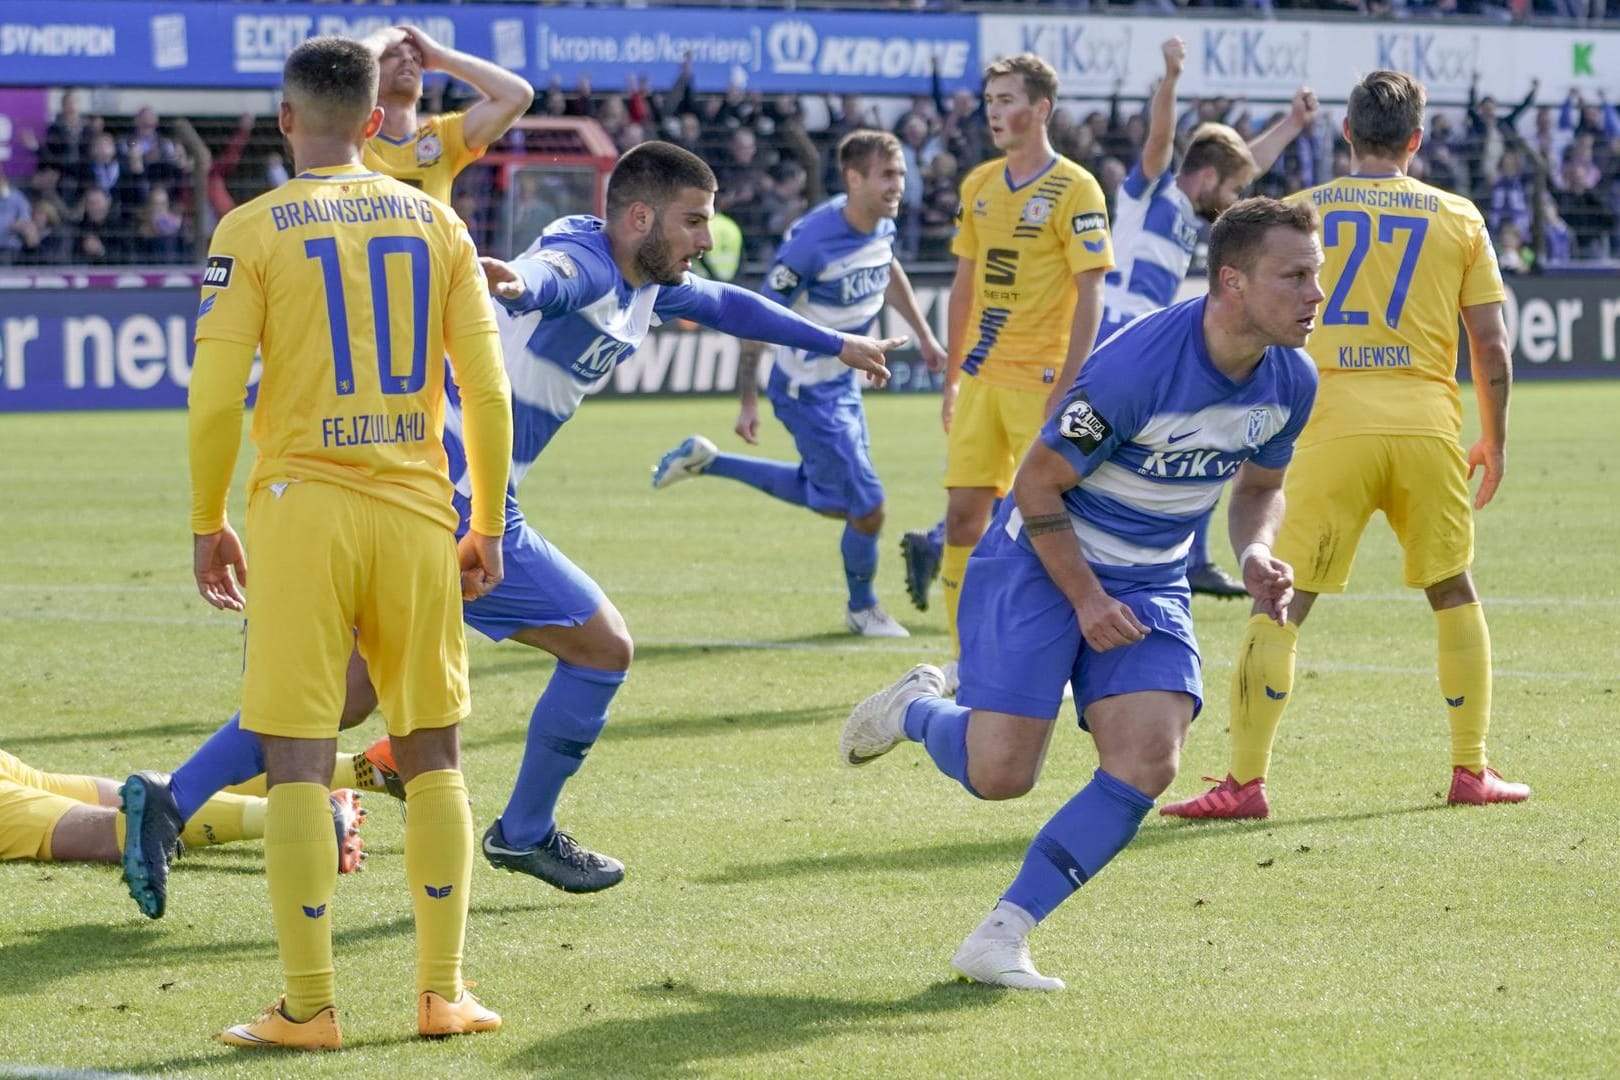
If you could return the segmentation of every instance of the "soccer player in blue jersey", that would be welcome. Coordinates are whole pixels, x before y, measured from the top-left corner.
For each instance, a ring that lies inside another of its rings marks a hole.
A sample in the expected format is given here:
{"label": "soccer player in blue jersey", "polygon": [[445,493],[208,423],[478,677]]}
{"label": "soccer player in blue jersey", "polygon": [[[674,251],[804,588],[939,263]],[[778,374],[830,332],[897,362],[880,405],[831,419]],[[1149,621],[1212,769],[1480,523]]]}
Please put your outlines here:
{"label": "soccer player in blue jersey", "polygon": [[[583,216],[560,219],[513,262],[483,261],[490,287],[501,300],[496,314],[512,396],[514,434],[511,479],[505,498],[504,579],[489,595],[463,606],[466,623],[493,640],[509,640],[551,653],[559,662],[529,722],[527,746],[509,803],[483,836],[483,855],[495,867],[526,873],[570,892],[592,892],[615,885],[625,873],[620,861],[586,850],[555,825],[555,808],[563,785],[580,767],[606,722],[610,702],[625,679],[634,648],[622,616],[594,582],[527,524],[516,498],[516,485],[599,379],[639,347],[654,319],[683,318],[745,337],[828,354],[882,382],[887,376],[882,353],[902,343],[828,331],[746,289],[691,277],[690,262],[707,249],[716,180],[701,159],[671,144],[650,141],[630,150],[609,176],[606,220]],[[263,771],[256,745],[233,718],[181,767],[154,800],[175,830],[210,793]],[[446,415],[444,439],[462,531],[467,527],[469,483],[455,400]],[[341,726],[358,724],[378,701],[362,662],[352,662]],[[366,751],[371,762],[393,772],[386,743]]]}
{"label": "soccer player in blue jersey", "polygon": [[[665,455],[654,470],[653,485],[659,489],[701,474],[735,479],[782,500],[846,522],[840,546],[848,592],[846,624],[853,633],[871,637],[909,637],[909,633],[879,605],[873,586],[878,560],[878,537],[886,516],[884,490],[871,461],[861,388],[853,372],[834,356],[781,347],[771,368],[767,393],[777,417],[793,436],[801,461],[797,463],[720,452],[711,440],[695,434]],[[840,140],[837,153],[847,192],[820,204],[790,226],[760,292],[822,325],[862,334],[872,326],[887,299],[916,331],[922,357],[930,371],[942,370],[946,355],[927,323],[901,265],[894,255],[895,219],[907,174],[899,140],[889,133],[858,129]],[[758,444],[757,366],[763,346],[745,345],[738,375],[741,406],[735,430],[747,443]]]}
{"label": "soccer player in blue jersey", "polygon": [[1095,351],[1028,453],[989,532],[973,551],[961,601],[962,654],[957,702],[945,697],[944,672],[926,663],[854,708],[842,733],[839,756],[850,765],[863,765],[907,740],[923,743],[939,769],[980,799],[1012,799],[1029,792],[1039,774],[1066,683],[1071,683],[1080,721],[1096,742],[1100,764],[1091,781],[1042,827],[1001,901],[951,958],[954,969],[971,980],[1030,990],[1062,990],[1063,981],[1039,974],[1029,958],[1027,934],[1128,844],[1155,799],[1175,778],[1182,743],[1203,702],[1199,655],[1193,635],[1185,570],[1193,526],[1234,476],[1229,531],[1249,590],[1268,617],[1282,622],[1292,593],[1292,570],[1269,553],[1282,513],[1283,474],[1315,397],[1316,372],[1303,347],[1323,296],[1316,277],[1324,259],[1309,205],[1250,198],[1217,220],[1210,239],[1210,294],[1138,319]]}

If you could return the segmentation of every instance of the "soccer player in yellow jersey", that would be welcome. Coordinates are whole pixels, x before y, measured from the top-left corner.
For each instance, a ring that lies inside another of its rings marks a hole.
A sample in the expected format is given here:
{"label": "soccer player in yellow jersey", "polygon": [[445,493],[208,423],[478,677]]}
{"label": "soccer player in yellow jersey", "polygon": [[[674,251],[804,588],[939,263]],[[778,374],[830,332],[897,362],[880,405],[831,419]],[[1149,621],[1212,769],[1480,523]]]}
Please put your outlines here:
{"label": "soccer player in yellow jersey", "polygon": [[1057,94],[1057,74],[1043,59],[1027,53],[994,62],[986,70],[984,97],[992,140],[1006,155],[974,168],[961,183],[957,233],[951,246],[958,263],[948,302],[948,358],[941,413],[947,436],[945,544],[940,572],[955,652],[957,603],[968,556],[987,528],[994,500],[1008,491],[1017,466],[1054,406],[1072,384],[1093,343],[1101,316],[1103,278],[1113,262],[1105,198],[1090,172],[1053,151],[1046,128]]}
{"label": "soccer player in yellow jersey", "polygon": [[[417,1030],[427,1036],[494,1030],[501,1020],[465,991],[461,973],[473,840],[466,789],[459,770],[458,723],[469,711],[460,599],[482,596],[500,580],[503,500],[511,451],[510,399],[486,287],[468,231],[448,206],[360,164],[362,144],[381,125],[375,57],[359,42],[321,36],[296,47],[286,62],[280,120],[299,170],[294,180],[227,215],[215,233],[205,274],[191,390],[192,525],[198,590],[216,607],[241,610],[247,558],[225,514],[246,385],[257,347],[263,366],[252,430],[258,454],[250,482],[247,529],[253,573],[249,590],[241,726],[262,738],[269,788],[264,857],[287,993],[257,1020],[230,1028],[220,1038],[233,1045],[339,1048],[331,939],[332,833],[325,797],[345,691],[344,670],[356,642],[378,687],[407,795],[406,870],[417,916]],[[446,353],[459,386],[472,496],[472,529],[458,551],[442,430]],[[128,782],[125,807],[142,789]]]}
{"label": "soccer player in yellow jersey", "polygon": [[[1362,532],[1374,510],[1382,510],[1403,548],[1405,583],[1424,591],[1437,618],[1439,682],[1450,720],[1453,768],[1449,804],[1520,802],[1531,794],[1527,785],[1504,781],[1487,763],[1485,743],[1493,691],[1488,630],[1470,572],[1474,543],[1468,479],[1484,470],[1471,509],[1487,506],[1504,476],[1511,355],[1502,314],[1503,286],[1484,221],[1472,202],[1407,177],[1406,168],[1421,142],[1425,89],[1407,74],[1387,70],[1370,73],[1351,91],[1343,130],[1352,147],[1354,174],[1292,196],[1313,203],[1321,216],[1328,300],[1308,348],[1321,374],[1316,404],[1287,478],[1285,515],[1275,556],[1294,567],[1296,595],[1281,626],[1255,611],[1240,648],[1231,694],[1231,756],[1228,777],[1212,791],[1161,810],[1181,817],[1264,818],[1269,814],[1265,783],[1275,732],[1293,689],[1297,635],[1318,594],[1344,591]],[[1467,333],[1482,435],[1465,456],[1460,446],[1462,411],[1456,371],[1459,315]],[[1242,561],[1271,555],[1254,549]]]}
{"label": "soccer player in yellow jersey", "polygon": [[[379,100],[384,116],[382,127],[366,141],[364,164],[421,189],[441,202],[450,203],[454,178],[508,130],[533,101],[533,89],[526,80],[489,62],[442,45],[416,26],[400,25],[367,37],[366,44],[379,56]],[[423,71],[442,71],[473,86],[484,98],[466,110],[421,118],[417,107],[423,93]]]}
{"label": "soccer player in yellow jersey", "polygon": [[[0,749],[0,860],[120,862],[128,819],[120,812],[119,782],[105,777],[43,772]],[[179,836],[187,847],[201,847],[263,837],[265,799],[220,792],[206,801]],[[364,857],[359,830],[365,815],[359,807],[359,793],[342,789],[329,795],[330,822],[337,845],[339,873],[353,872]]]}

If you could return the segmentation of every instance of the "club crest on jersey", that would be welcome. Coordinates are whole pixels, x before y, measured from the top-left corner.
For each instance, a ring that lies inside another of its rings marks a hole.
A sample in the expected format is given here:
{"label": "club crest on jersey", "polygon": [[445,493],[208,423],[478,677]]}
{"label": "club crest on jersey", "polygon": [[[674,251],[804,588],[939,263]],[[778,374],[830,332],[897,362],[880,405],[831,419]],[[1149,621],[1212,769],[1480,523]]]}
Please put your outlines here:
{"label": "club crest on jersey", "polygon": [[202,287],[223,289],[229,287],[234,267],[234,257],[228,256],[209,256],[202,279]]}
{"label": "club crest on jersey", "polygon": [[431,165],[439,161],[443,154],[443,144],[439,137],[432,133],[424,133],[418,140],[415,147],[415,155],[418,166],[426,166]]}
{"label": "club crest on jersey", "polygon": [[1071,227],[1073,234],[1078,235],[1088,232],[1105,229],[1107,225],[1107,216],[1101,213],[1092,212],[1075,215],[1071,218]]}
{"label": "club crest on jersey", "polygon": [[800,285],[800,278],[798,274],[785,264],[777,263],[770,271],[767,283],[770,288],[779,293],[789,293]]}
{"label": "club crest on jersey", "polygon": [[1023,210],[1021,220],[1025,223],[1036,225],[1043,225],[1048,221],[1054,208],[1052,201],[1044,196],[1037,195],[1030,198],[1026,203]]}
{"label": "club crest on jersey", "polygon": [[536,257],[538,261],[550,267],[561,277],[567,279],[571,279],[578,275],[578,266],[570,256],[556,249],[542,249]]}
{"label": "club crest on jersey", "polygon": [[1065,408],[1060,416],[1058,425],[1060,434],[1083,453],[1088,454],[1095,452],[1112,433],[1112,428],[1090,403],[1083,390]]}
{"label": "club crest on jersey", "polygon": [[1252,449],[1257,448],[1265,438],[1269,411],[1263,408],[1251,409],[1247,417],[1245,439],[1245,445]]}

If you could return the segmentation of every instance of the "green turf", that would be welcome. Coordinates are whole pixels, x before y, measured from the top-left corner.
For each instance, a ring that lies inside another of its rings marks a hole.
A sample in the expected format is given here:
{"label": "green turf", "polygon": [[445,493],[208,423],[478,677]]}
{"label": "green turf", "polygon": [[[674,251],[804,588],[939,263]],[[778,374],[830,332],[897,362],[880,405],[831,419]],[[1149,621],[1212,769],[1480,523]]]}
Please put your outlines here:
{"label": "green turf", "polygon": [[[367,872],[341,882],[334,905],[346,1054],[298,1064],[302,1075],[1203,1075],[1612,1075],[1620,1064],[1620,916],[1617,912],[1617,507],[1617,382],[1517,389],[1510,471],[1497,503],[1479,517],[1478,564],[1497,654],[1495,763],[1537,789],[1526,806],[1445,810],[1446,726],[1433,675],[1433,623],[1420,597],[1403,591],[1388,530],[1374,522],[1349,597],[1321,602],[1302,641],[1299,684],[1277,748],[1271,823],[1186,826],[1151,817],[1133,846],[1032,938],[1038,964],[1070,982],[1065,995],[1011,995],[950,983],[945,961],[1010,879],[1033,830],[1090,775],[1093,749],[1066,714],[1039,787],[1015,804],[976,804],[909,746],[862,771],[834,762],[838,726],[852,702],[947,648],[941,613],[909,611],[895,557],[900,532],[938,517],[941,445],[931,399],[876,397],[870,405],[876,459],[893,498],[879,592],[916,634],[909,642],[859,643],[843,632],[837,527],[716,478],[653,493],[647,472],[662,451],[693,429],[734,447],[726,401],[591,402],[525,482],[522,499],[535,524],[606,587],[639,639],[638,658],[605,737],[565,796],[562,819],[582,840],[627,861],[627,882],[597,897],[571,897],[476,865],[467,972],[508,1023],[501,1034],[427,1046],[412,1039],[412,934],[403,882],[400,813],[374,795]],[[190,586],[183,416],[105,414],[0,418],[0,745],[45,768],[121,776],[134,767],[171,767],[234,708],[241,644],[234,620],[205,608]],[[288,1072],[293,1064],[212,1045],[210,1033],[253,1014],[277,994],[277,967],[256,843],[188,856],[174,875],[169,916],[155,925],[138,916],[111,867],[9,863],[0,868],[0,1064],[229,1076]],[[551,666],[537,652],[473,644],[474,716],[465,729],[466,761],[480,829],[502,806],[522,748],[524,723]],[[1244,616],[1239,606],[1196,601],[1212,705],[1191,736],[1176,797],[1224,767],[1226,682]],[[786,435],[767,424],[766,454],[789,456]]]}

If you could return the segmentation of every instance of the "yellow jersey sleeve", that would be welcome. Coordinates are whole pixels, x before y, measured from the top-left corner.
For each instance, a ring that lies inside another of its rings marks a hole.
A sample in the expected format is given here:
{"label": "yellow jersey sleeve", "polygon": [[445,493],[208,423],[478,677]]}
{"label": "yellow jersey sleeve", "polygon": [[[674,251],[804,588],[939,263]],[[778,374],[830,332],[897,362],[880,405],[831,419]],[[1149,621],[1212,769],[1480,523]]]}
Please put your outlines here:
{"label": "yellow jersey sleeve", "polygon": [[498,332],[485,279],[473,243],[463,224],[458,228],[457,251],[451,267],[444,338],[461,397],[463,436],[471,488],[471,529],[486,536],[501,536],[505,527],[505,497],[512,454],[513,426],[509,384],[502,357]]}
{"label": "yellow jersey sleeve", "polygon": [[1289,197],[1312,202],[1320,216],[1325,261],[1321,281],[1326,298],[1307,347],[1321,374],[1316,404],[1298,445],[1308,445],[1351,434],[1433,435],[1454,440],[1460,437],[1462,414],[1457,382],[1460,308],[1504,299],[1503,287],[1482,216],[1470,201],[1404,176],[1349,176]]}
{"label": "yellow jersey sleeve", "polygon": [[458,112],[426,117],[407,139],[393,140],[379,134],[366,141],[362,160],[369,167],[420,190],[444,203],[449,203],[454,179],[465,167],[484,153],[484,148],[467,147],[464,134],[465,114]]}
{"label": "yellow jersey sleeve", "polygon": [[1014,187],[1001,158],[975,168],[962,185],[962,224],[952,246],[953,254],[975,260],[975,292],[962,371],[991,385],[1015,390],[1049,392],[1067,356],[1077,296],[1075,274],[1114,265],[1101,187],[1086,169],[1058,155],[1042,172]]}
{"label": "yellow jersey sleeve", "polygon": [[258,235],[250,204],[232,210],[220,222],[211,241],[202,282],[201,297],[194,335],[196,340],[214,339],[255,346],[260,342],[266,316],[264,275]]}

